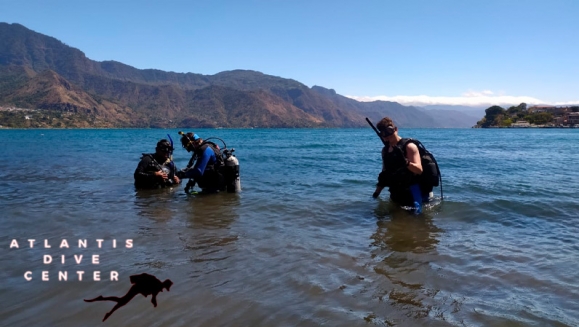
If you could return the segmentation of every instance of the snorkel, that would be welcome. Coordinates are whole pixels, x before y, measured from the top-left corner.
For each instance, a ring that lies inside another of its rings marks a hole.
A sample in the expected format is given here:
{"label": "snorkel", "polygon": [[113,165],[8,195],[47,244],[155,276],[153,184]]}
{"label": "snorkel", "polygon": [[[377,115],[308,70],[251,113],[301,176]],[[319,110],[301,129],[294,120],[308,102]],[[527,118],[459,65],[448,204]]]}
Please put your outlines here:
{"label": "snorkel", "polygon": [[171,134],[167,134],[168,138],[170,142],[171,148],[171,150],[169,154],[169,160],[171,160],[171,164],[174,168],[173,156],[172,158],[174,147],[174,143],[170,135]]}
{"label": "snorkel", "polygon": [[385,146],[389,146],[389,145],[382,137],[381,133],[373,124],[370,120],[370,119],[366,117],[366,120],[368,123],[372,128],[380,139]]}
{"label": "snorkel", "polygon": [[[174,149],[174,143],[170,135],[171,134],[167,134],[168,137],[172,148]],[[172,156],[172,153],[171,154]]]}

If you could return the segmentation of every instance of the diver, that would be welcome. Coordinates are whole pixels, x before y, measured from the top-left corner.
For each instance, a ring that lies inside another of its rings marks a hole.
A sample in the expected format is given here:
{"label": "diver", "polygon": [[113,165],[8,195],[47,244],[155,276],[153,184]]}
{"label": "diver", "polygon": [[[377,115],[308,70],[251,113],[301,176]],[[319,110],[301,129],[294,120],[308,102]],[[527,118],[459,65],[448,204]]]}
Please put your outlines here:
{"label": "diver", "polygon": [[432,188],[439,185],[440,172],[434,157],[418,140],[403,138],[398,135],[398,129],[390,117],[384,117],[375,128],[367,118],[368,123],[374,128],[384,144],[382,151],[382,170],[378,177],[376,188],[372,196],[376,199],[385,187],[389,187],[390,199],[402,207],[410,207],[415,214],[421,214],[423,203],[428,202],[432,199]]}
{"label": "diver", "polygon": [[132,285],[128,292],[122,297],[118,297],[114,296],[108,297],[99,296],[93,299],[84,299],[85,302],[110,301],[117,302],[113,309],[106,314],[103,319],[103,322],[116,310],[125,305],[138,294],[141,294],[145,297],[152,295],[151,303],[157,308],[157,302],[156,297],[158,293],[163,291],[164,287],[168,292],[173,284],[171,280],[167,279],[162,282],[154,276],[144,273],[141,274],[130,276],[130,281]]}
{"label": "diver", "polygon": [[233,154],[234,149],[227,149],[224,141],[220,139],[224,145],[223,152],[218,145],[210,141],[211,138],[204,140],[194,133],[186,133],[180,132],[182,146],[189,152],[194,152],[186,168],[177,173],[180,177],[190,179],[185,188],[186,194],[197,184],[204,193],[216,193],[221,191],[238,192],[241,190],[239,176],[239,162]]}
{"label": "diver", "polygon": [[134,173],[135,187],[139,189],[151,189],[172,186],[181,182],[180,178],[176,175],[177,171],[175,164],[171,158],[174,149],[172,143],[165,139],[161,139],[156,146],[156,150],[154,154],[143,154],[139,163]]}

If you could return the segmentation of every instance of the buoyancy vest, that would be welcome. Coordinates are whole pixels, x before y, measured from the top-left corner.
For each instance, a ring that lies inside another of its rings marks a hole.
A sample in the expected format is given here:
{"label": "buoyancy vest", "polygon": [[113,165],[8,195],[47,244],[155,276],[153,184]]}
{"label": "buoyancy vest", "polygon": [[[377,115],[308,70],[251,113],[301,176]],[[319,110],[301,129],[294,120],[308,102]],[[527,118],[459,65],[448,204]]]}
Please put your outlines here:
{"label": "buoyancy vest", "polygon": [[401,141],[391,149],[393,150],[389,152],[389,147],[385,146],[382,151],[383,168],[379,178],[379,181],[382,186],[388,186],[395,189],[403,189],[417,183],[417,176],[415,175],[407,169],[406,160],[406,153],[401,146]]}
{"label": "buoyancy vest", "polygon": [[144,157],[146,156],[151,158],[151,162],[150,162],[149,166],[153,172],[161,170],[165,171],[167,174],[175,172],[174,171],[174,164],[172,160],[168,159],[164,162],[163,163],[159,163],[155,158],[154,154],[143,154],[143,158]]}
{"label": "buoyancy vest", "polygon": [[151,159],[144,170],[145,173],[153,173],[159,171],[164,171],[168,176],[166,183],[162,183],[155,179],[154,182],[150,181],[139,181],[138,183],[140,186],[147,187],[170,185],[172,185],[176,170],[174,162],[170,159],[167,159],[164,163],[159,163],[155,158],[155,154],[149,153],[143,153],[141,159],[147,158]]}
{"label": "buoyancy vest", "polygon": [[211,148],[215,155],[216,161],[212,163],[208,163],[205,169],[208,170],[212,170],[219,171],[220,168],[224,166],[224,161],[223,156],[218,145],[212,142],[208,141],[204,141],[194,152],[194,156],[190,160],[188,167],[191,167],[196,159],[202,157],[204,152],[206,151],[207,147]]}
{"label": "buoyancy vest", "polygon": [[[438,165],[434,157],[424,146],[420,141],[409,138],[402,138],[393,148],[391,152],[388,152],[389,147],[384,147],[382,151],[383,167],[382,179],[381,184],[392,187],[399,188],[407,187],[413,184],[419,184],[421,188],[424,192],[430,192],[432,188],[439,185],[440,173]],[[407,147],[408,143],[414,143],[418,148],[423,170],[422,174],[418,175],[413,174],[407,169],[406,165]]]}

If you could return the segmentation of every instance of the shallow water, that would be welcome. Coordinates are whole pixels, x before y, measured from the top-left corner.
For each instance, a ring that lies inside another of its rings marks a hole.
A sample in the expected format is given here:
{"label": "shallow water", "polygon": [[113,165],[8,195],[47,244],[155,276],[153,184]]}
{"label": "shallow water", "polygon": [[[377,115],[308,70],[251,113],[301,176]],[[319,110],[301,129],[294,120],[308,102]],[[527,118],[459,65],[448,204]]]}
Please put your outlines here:
{"label": "shallow water", "polygon": [[[300,129],[194,130],[202,136],[218,135],[234,147],[241,166],[242,193],[189,196],[181,188],[135,192],[132,175],[141,153],[153,151],[156,141],[169,133],[177,141],[177,130],[0,130],[0,141],[6,160],[0,175],[0,237],[0,298],[0,320],[4,326],[100,326],[105,313],[115,306],[113,302],[84,303],[82,299],[103,296],[122,296],[130,287],[129,276],[145,272],[175,282],[170,292],[159,293],[157,308],[140,295],[112,315],[105,323],[117,326],[578,326],[579,318],[577,272],[579,201],[576,197],[579,155],[576,148],[579,130],[545,129],[403,129],[399,134],[420,139],[436,156],[443,174],[444,201],[414,217],[388,202],[386,191],[379,200],[371,197],[380,167],[380,141],[369,129]],[[181,147],[174,154],[178,167],[184,167],[190,157]],[[68,281],[58,281],[58,271],[68,271]],[[55,256],[52,264],[42,264],[44,254]],[[78,239],[88,239],[88,248],[77,248]],[[118,272],[120,281],[109,281],[110,270]],[[101,271],[102,281],[93,281],[92,271]],[[90,264],[91,255],[99,254],[99,265]],[[62,238],[70,242],[70,248],[58,248]],[[133,239],[134,247],[124,248],[125,239]],[[80,264],[74,263],[74,254],[85,256]],[[25,281],[24,272],[32,271],[32,281]],[[42,281],[42,271],[49,271],[49,281]],[[78,281],[77,271],[85,271],[83,281]],[[21,248],[9,248],[15,238]],[[31,249],[27,239],[37,240]],[[99,249],[96,239],[105,240]],[[45,238],[52,247],[43,247]]]}

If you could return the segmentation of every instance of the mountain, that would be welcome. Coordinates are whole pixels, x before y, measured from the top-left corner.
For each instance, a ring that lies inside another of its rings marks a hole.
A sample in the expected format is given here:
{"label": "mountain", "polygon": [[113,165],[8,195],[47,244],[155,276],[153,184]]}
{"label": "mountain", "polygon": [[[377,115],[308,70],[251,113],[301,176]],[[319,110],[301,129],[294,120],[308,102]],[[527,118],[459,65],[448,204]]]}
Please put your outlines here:
{"label": "mountain", "polygon": [[[30,30],[19,24],[0,23],[0,107],[34,108],[39,113],[32,115],[23,110],[20,116],[13,112],[9,123],[5,122],[7,114],[0,115],[0,124],[8,126],[22,126],[97,127],[366,127],[365,116],[376,122],[384,116],[390,116],[400,127],[459,127],[460,122],[441,112],[423,110],[422,108],[403,106],[397,103],[380,101],[365,103],[341,96],[333,90],[318,86],[309,87],[297,81],[247,70],[224,71],[214,75],[168,72],[152,69],[138,69],[116,61],[97,62],[87,58],[83,52],[69,46],[54,38]],[[55,113],[50,120],[44,119],[42,124],[35,120],[49,112]],[[66,118],[60,113],[66,113]]]}
{"label": "mountain", "polygon": [[447,122],[458,119],[460,122],[453,123],[453,127],[471,127],[475,125],[485,114],[485,109],[488,107],[482,106],[474,106],[452,105],[428,105],[421,107],[426,110],[430,113],[434,114],[443,120]]}
{"label": "mountain", "polygon": [[425,111],[435,119],[441,126],[446,128],[450,127],[459,128],[468,128],[476,125],[480,118],[481,113],[484,115],[485,108],[453,105],[428,105],[429,106],[418,107]]}

